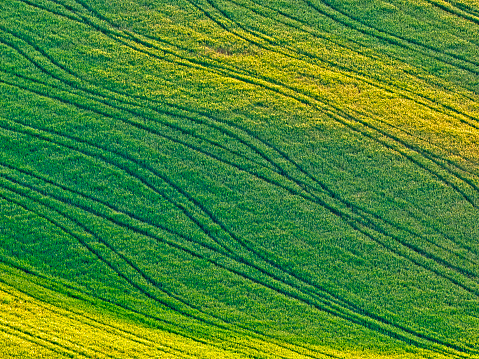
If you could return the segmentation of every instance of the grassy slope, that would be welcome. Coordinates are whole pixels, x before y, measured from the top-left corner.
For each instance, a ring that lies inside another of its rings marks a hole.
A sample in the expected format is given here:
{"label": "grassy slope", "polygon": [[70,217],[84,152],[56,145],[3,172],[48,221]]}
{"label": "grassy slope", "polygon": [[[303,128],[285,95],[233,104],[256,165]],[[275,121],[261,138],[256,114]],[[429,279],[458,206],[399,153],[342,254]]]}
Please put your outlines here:
{"label": "grassy slope", "polygon": [[381,1],[143,0],[110,2],[101,0],[11,0],[0,4],[0,310],[1,357],[311,357],[478,357],[479,303],[478,149],[479,87],[479,5],[474,1]]}

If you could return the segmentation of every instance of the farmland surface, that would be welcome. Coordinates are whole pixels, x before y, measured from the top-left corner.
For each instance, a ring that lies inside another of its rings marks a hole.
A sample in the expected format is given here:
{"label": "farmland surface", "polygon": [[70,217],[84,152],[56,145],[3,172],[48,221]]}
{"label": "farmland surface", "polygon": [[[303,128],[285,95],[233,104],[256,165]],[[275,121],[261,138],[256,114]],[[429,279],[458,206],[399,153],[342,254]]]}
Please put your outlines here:
{"label": "farmland surface", "polygon": [[0,0],[0,358],[479,358],[479,2],[475,0],[115,0]]}

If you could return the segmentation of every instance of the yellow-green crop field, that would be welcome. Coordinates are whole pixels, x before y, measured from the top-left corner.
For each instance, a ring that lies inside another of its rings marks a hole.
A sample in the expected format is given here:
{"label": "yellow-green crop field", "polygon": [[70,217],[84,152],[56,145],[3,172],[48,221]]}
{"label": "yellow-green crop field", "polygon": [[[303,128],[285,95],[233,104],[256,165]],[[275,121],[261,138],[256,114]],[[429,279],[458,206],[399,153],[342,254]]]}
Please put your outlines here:
{"label": "yellow-green crop field", "polygon": [[469,0],[0,0],[0,358],[34,358],[367,358],[400,359],[431,358],[479,358],[479,1]]}

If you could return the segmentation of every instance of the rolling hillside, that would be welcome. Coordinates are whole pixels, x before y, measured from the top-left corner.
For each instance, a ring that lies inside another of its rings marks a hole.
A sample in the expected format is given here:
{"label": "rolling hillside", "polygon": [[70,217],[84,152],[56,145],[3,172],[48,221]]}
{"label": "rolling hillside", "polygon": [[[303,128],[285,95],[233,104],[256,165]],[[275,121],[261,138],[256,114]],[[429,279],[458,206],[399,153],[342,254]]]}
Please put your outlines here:
{"label": "rolling hillside", "polygon": [[366,0],[2,0],[0,8],[0,358],[479,358],[479,3],[475,0]]}

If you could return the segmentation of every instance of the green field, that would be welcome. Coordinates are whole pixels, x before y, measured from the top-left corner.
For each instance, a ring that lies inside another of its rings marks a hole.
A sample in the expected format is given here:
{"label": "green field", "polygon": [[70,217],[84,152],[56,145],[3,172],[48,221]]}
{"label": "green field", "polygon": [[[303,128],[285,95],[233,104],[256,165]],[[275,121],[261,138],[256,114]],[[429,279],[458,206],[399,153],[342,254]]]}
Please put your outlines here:
{"label": "green field", "polygon": [[479,2],[475,0],[116,0],[0,0],[0,358],[479,358]]}

